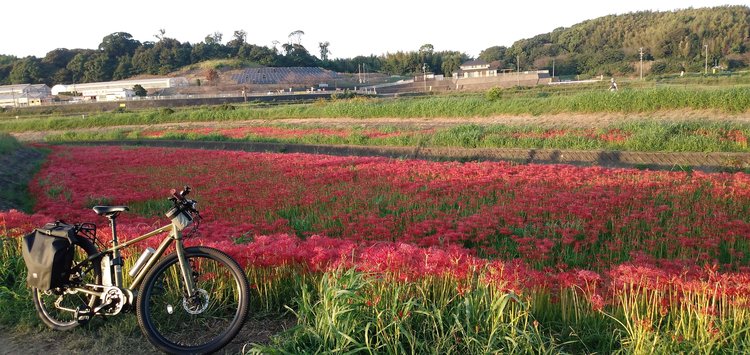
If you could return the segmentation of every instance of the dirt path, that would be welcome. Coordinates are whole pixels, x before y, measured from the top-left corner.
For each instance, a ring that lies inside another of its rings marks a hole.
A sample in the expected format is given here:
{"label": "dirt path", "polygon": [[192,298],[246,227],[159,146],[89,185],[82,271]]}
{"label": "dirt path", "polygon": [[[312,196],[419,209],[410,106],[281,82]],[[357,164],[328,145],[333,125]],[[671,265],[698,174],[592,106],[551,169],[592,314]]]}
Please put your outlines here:
{"label": "dirt path", "polygon": [[[128,329],[123,333],[115,333],[110,326],[103,337],[96,338],[95,333],[101,333],[94,329],[75,329],[71,331],[54,331],[45,329],[41,331],[16,331],[0,326],[0,355],[20,355],[57,354],[61,353],[72,354],[161,354],[144,338],[139,329]],[[282,319],[248,320],[243,328],[231,343],[217,354],[240,354],[252,348],[251,344],[266,344],[270,342],[270,337],[292,327],[295,323],[293,318]]]}
{"label": "dirt path", "polygon": [[423,129],[445,127],[461,124],[494,125],[499,124],[522,126],[531,125],[547,128],[563,128],[567,127],[582,128],[592,128],[605,127],[621,123],[644,120],[651,120],[655,119],[682,122],[699,120],[704,121],[750,123],[750,115],[731,115],[723,113],[705,111],[679,110],[642,114],[570,114],[538,115],[540,116],[525,115],[515,116],[507,115],[487,117],[449,118],[323,118],[254,120],[169,123],[152,125],[129,125],[101,128],[90,128],[61,131],[45,131],[12,133],[19,141],[32,142],[44,141],[44,137],[51,134],[59,134],[71,131],[84,132],[99,132],[118,129],[124,129],[128,130],[149,128],[156,129],[196,128],[201,127],[224,128],[280,124],[289,124],[323,126],[336,128],[357,127],[374,127],[391,126],[414,127]]}

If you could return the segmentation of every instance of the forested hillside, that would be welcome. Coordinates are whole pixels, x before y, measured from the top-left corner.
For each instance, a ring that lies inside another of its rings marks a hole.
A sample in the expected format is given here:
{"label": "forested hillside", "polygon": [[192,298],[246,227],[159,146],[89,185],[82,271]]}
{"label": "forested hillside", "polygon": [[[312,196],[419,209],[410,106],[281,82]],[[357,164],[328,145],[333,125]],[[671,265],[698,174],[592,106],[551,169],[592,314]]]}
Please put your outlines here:
{"label": "forested hillside", "polygon": [[644,61],[649,62],[649,73],[659,74],[664,72],[699,71],[704,70],[707,46],[709,67],[717,65],[727,69],[746,67],[750,62],[750,9],[746,6],[727,6],[711,8],[688,9],[671,12],[639,12],[620,15],[612,15],[586,21],[568,28],[559,28],[550,33],[541,34],[529,39],[523,39],[516,42],[509,48],[501,47],[491,47],[480,53],[480,58],[489,61],[499,60],[503,66],[514,67],[519,60],[522,68],[551,68],[554,58],[557,74],[624,74],[633,73],[640,68],[634,64],[640,60],[640,49],[643,48]]}
{"label": "forested hillside", "polygon": [[[592,74],[638,75],[641,47],[647,74],[704,70],[707,51],[709,65],[732,70],[747,67],[750,63],[750,9],[746,6],[727,6],[712,8],[690,9],[668,12],[643,12],[606,16],[515,42],[511,47],[493,46],[483,50],[479,57],[502,68],[551,69],[554,63],[556,75]],[[116,80],[143,74],[164,75],[188,65],[214,59],[236,59],[239,65],[284,66],[317,66],[341,72],[356,72],[363,69],[371,72],[404,75],[426,72],[450,75],[463,62],[471,58],[467,54],[456,51],[437,51],[428,43],[413,51],[389,53],[340,59],[329,59],[331,43],[322,42],[311,52],[301,44],[302,30],[290,33],[288,42],[271,47],[249,44],[245,30],[236,30],[229,41],[222,43],[223,33],[209,33],[202,42],[193,44],[168,37],[162,29],[153,41],[140,42],[124,31],[105,35],[97,49],[53,49],[42,58],[0,55],[0,85],[22,83],[74,83]]]}

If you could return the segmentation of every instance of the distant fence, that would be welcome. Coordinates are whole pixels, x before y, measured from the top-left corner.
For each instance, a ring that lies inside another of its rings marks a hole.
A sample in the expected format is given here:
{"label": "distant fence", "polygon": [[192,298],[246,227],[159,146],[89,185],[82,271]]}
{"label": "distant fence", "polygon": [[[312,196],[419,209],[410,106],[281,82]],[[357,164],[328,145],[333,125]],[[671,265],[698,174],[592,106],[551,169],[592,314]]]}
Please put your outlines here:
{"label": "distant fence", "polygon": [[266,152],[304,153],[323,154],[341,156],[375,156],[432,160],[485,161],[509,161],[522,164],[566,164],[582,166],[596,166],[616,168],[645,168],[655,170],[685,170],[690,169],[710,172],[723,171],[736,171],[750,169],[750,153],[682,153],[648,152],[592,151],[538,149],[488,148],[475,149],[463,148],[388,147],[290,144],[276,143],[244,142],[179,141],[167,140],[124,140],[122,141],[78,142],[69,144],[82,145],[128,145],[227,150]]}

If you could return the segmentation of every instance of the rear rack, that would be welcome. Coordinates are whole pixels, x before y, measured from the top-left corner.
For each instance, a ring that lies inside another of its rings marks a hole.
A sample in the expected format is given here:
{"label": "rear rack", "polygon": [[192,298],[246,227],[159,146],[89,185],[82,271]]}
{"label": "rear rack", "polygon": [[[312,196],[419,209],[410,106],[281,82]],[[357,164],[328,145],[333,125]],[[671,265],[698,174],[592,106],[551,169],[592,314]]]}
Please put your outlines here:
{"label": "rear rack", "polygon": [[97,228],[94,223],[85,222],[83,223],[75,224],[78,231],[78,235],[90,240],[93,244],[100,247],[102,246],[96,236]]}

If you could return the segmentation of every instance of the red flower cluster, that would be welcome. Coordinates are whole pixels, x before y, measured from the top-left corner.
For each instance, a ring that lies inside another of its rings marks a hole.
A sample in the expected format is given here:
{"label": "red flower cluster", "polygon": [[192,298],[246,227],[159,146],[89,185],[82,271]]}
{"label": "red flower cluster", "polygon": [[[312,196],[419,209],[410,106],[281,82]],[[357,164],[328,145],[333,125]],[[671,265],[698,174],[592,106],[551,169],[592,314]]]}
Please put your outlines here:
{"label": "red flower cluster", "polygon": [[[133,211],[121,217],[122,236],[129,239],[167,222],[163,215],[165,191],[190,183],[204,218],[197,243],[219,246],[247,266],[300,265],[314,272],[344,265],[369,272],[388,273],[403,281],[442,275],[461,280],[475,274],[501,289],[520,293],[577,289],[597,311],[625,290],[639,289],[660,292],[666,310],[684,294],[715,292],[737,301],[750,298],[750,254],[750,220],[746,212],[750,202],[750,176],[743,174],[721,174],[657,172],[564,166],[513,165],[506,163],[444,163],[374,158],[150,148],[89,147],[52,147],[52,154],[29,188],[37,201],[37,211],[32,217],[16,212],[0,212],[0,229],[14,236],[52,219],[105,222],[90,211],[91,204],[105,203],[130,205]],[[101,227],[100,236],[105,240],[110,232]]]}
{"label": "red flower cluster", "polygon": [[[272,126],[249,126],[226,129],[205,128],[167,130],[150,130],[142,132],[140,136],[154,138],[160,138],[169,133],[203,135],[217,134],[234,139],[242,139],[251,136],[270,138],[286,139],[301,138],[310,136],[339,137],[347,137],[358,131],[347,128],[336,129],[318,128],[291,128]],[[357,132],[369,138],[384,138],[400,136],[402,132],[383,132],[373,129]]]}

